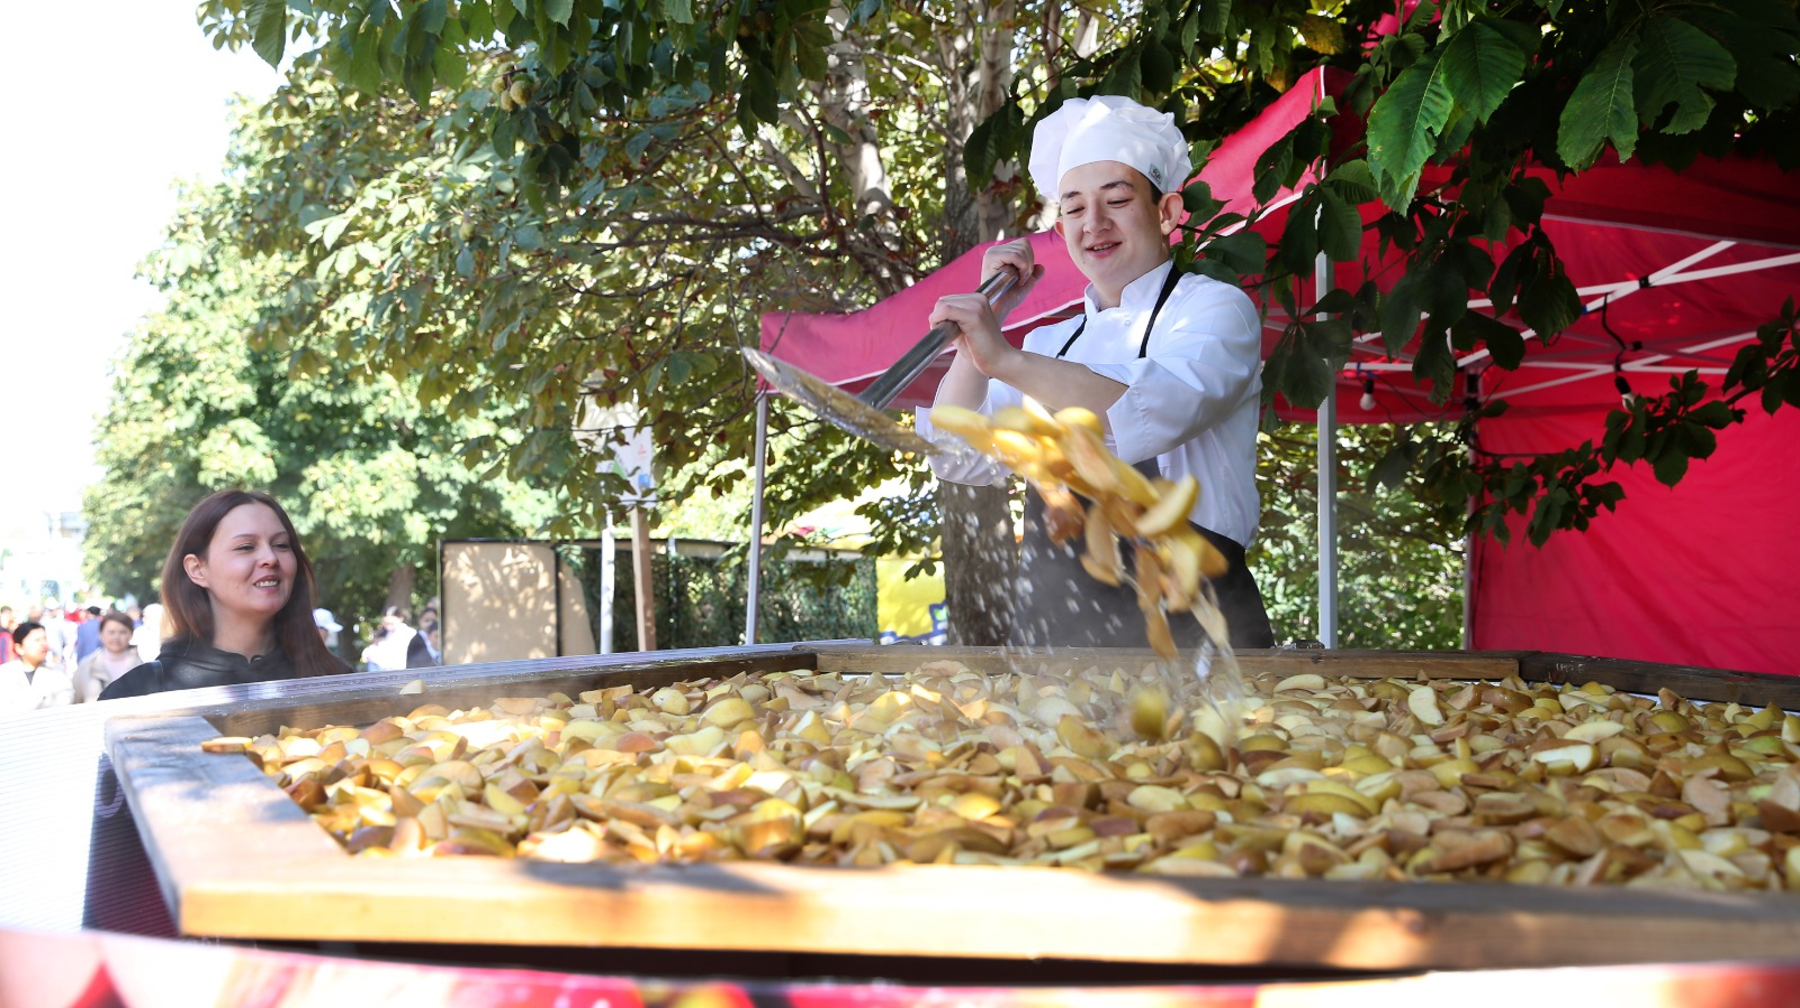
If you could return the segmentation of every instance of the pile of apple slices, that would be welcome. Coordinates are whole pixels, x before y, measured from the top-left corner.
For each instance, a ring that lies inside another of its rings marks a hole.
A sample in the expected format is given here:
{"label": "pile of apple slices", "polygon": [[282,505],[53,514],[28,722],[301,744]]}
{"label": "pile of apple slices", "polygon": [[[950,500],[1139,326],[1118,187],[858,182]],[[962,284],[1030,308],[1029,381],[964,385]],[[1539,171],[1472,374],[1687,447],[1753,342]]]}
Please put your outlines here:
{"label": "pile of apple slices", "polygon": [[1780,890],[1800,888],[1800,717],[1731,703],[1695,705],[1668,691],[1642,698],[1604,686],[1331,677],[1313,673],[1252,676],[1244,727],[1228,735],[1202,704],[1174,708],[1162,730],[1145,732],[1125,700],[1160,681],[1156,667],[983,673],[953,661],[928,661],[905,676],[773,673],[691,681],[650,689],[606,685],[577,695],[503,696],[488,706],[452,711],[434,703],[372,724],[211,741],[205,749],[246,753],[351,852],[363,857],[494,856],[577,862],[670,863],[751,859],[818,865],[946,864],[1029,865],[1213,877],[1260,876],[1369,881],[1489,880],[1531,884],[1665,886],[1713,890]]}
{"label": "pile of apple slices", "polygon": [[[1047,536],[1059,545],[1081,536],[1084,549],[1079,561],[1094,579],[1115,587],[1129,582],[1136,590],[1151,647],[1166,659],[1178,656],[1167,620],[1170,613],[1193,613],[1214,642],[1226,643],[1224,618],[1206,596],[1201,582],[1224,575],[1228,561],[1187,521],[1202,489],[1191,473],[1176,481],[1146,476],[1105,449],[1101,419],[1087,409],[1072,406],[1052,414],[1023,407],[1005,407],[988,416],[965,408],[940,404],[929,412],[933,426],[963,438],[973,449],[996,460],[1027,480],[1043,499]],[[1127,574],[1120,541],[1133,542],[1133,570]]]}

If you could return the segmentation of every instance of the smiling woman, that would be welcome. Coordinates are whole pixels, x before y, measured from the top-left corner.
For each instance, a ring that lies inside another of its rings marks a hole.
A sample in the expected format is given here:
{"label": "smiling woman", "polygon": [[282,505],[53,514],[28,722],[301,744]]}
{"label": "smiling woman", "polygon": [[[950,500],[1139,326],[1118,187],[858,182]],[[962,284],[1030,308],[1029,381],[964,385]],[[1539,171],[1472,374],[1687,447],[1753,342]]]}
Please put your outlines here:
{"label": "smiling woman", "polygon": [[350,670],[325,648],[313,621],[313,572],[288,515],[272,497],[255,491],[228,490],[206,497],[189,512],[165,563],[162,578],[165,618],[173,633],[163,643],[159,659],[137,667],[106,688],[102,700],[180,689],[339,673]]}

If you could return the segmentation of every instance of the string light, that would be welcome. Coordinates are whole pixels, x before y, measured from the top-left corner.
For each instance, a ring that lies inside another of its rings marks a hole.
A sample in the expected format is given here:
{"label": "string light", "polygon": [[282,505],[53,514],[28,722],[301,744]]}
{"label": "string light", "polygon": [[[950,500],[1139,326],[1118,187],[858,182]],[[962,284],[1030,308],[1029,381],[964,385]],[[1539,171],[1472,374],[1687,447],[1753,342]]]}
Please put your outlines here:
{"label": "string light", "polygon": [[1374,395],[1375,387],[1375,381],[1372,375],[1364,375],[1362,382],[1362,394],[1359,400],[1359,407],[1365,411],[1375,411],[1379,405]]}
{"label": "string light", "polygon": [[1614,386],[1620,395],[1623,408],[1630,409],[1636,400],[1635,392],[1623,373],[1622,366],[1622,354],[1614,361]]}

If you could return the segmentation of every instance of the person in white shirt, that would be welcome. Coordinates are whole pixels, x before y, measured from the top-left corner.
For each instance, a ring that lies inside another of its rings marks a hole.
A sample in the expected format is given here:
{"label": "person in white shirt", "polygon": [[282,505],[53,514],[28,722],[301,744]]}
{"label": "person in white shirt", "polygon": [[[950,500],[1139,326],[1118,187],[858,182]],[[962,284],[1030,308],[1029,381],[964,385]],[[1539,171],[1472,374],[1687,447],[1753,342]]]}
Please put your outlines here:
{"label": "person in white shirt", "polygon": [[[1260,518],[1255,475],[1261,356],[1260,321],[1253,302],[1238,287],[1174,269],[1169,242],[1184,213],[1180,190],[1192,168],[1186,143],[1172,117],[1116,95],[1067,101],[1036,127],[1029,169],[1042,195],[1061,204],[1055,229],[1089,282],[1082,316],[1032,331],[1020,350],[1006,342],[1000,324],[1044,273],[1025,238],[992,247],[983,257],[983,278],[1008,269],[1021,280],[993,307],[978,293],[940,298],[928,321],[955,323],[962,332],[935,401],[991,413],[1029,397],[1050,410],[1082,406],[1103,419],[1108,450],[1153,475],[1198,477],[1202,491],[1189,520],[1231,563],[1230,573],[1212,583],[1236,648],[1270,647],[1274,640],[1258,587],[1243,558]],[[1019,603],[1013,619],[1013,643],[1143,647],[1146,637],[1133,590],[1105,586],[1083,572],[1072,548],[1052,544],[1043,529],[1041,501],[1029,488]],[[932,460],[938,477],[955,482],[994,483],[1006,478],[998,464],[968,455]],[[1203,636],[1195,620],[1173,621],[1178,643],[1193,647]],[[934,441],[949,437],[933,428],[922,409],[918,429]]]}
{"label": "person in white shirt", "polygon": [[148,662],[158,658],[166,630],[164,626],[164,607],[159,603],[151,603],[143,607],[141,624],[134,629],[130,643],[133,650],[137,651],[143,661]]}
{"label": "person in white shirt", "polygon": [[362,659],[367,664],[367,671],[389,671],[408,668],[408,649],[416,635],[416,630],[407,624],[407,611],[398,607],[390,606],[384,609],[374,641],[363,650]]}
{"label": "person in white shirt", "polygon": [[74,685],[69,675],[49,664],[51,645],[44,625],[27,620],[14,629],[15,659],[0,665],[0,717],[40,709],[74,703]]}

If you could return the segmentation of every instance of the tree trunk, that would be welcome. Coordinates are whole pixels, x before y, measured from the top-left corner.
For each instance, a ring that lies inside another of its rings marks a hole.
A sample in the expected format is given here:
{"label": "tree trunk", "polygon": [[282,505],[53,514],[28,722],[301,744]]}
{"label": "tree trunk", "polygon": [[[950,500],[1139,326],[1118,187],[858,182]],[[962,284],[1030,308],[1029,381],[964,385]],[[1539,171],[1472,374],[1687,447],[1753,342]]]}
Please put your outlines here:
{"label": "tree trunk", "polygon": [[397,607],[405,611],[410,619],[412,615],[412,601],[415,587],[416,567],[412,562],[406,562],[395,567],[390,574],[387,593],[384,607]]}
{"label": "tree trunk", "polygon": [[[1014,17],[1015,0],[989,4],[957,2],[954,15],[965,31],[944,33],[939,40],[939,59],[947,74],[944,257],[946,261],[983,242],[1005,237],[1011,208],[988,186],[972,192],[964,170],[964,145],[975,126],[1002,106],[1012,79],[1010,24]],[[1017,572],[1018,554],[1007,486],[977,487],[940,482],[938,492],[950,644],[995,645],[1005,643],[1010,629]]]}
{"label": "tree trunk", "polygon": [[846,142],[824,142],[836,154],[837,166],[846,176],[855,217],[840,239],[885,296],[904,288],[911,279],[893,265],[904,251],[894,225],[892,183],[882,156],[877,127],[869,115],[870,98],[865,39],[849,27],[850,13],[841,3],[835,3],[827,16],[835,39],[826,49],[828,70],[825,81],[814,87],[822,120],[846,136]]}
{"label": "tree trunk", "polygon": [[949,615],[948,643],[955,645],[998,645],[1006,642],[1011,625],[1013,600],[1016,596],[1018,553],[1006,486],[972,486],[940,481],[938,487],[947,608]]}

